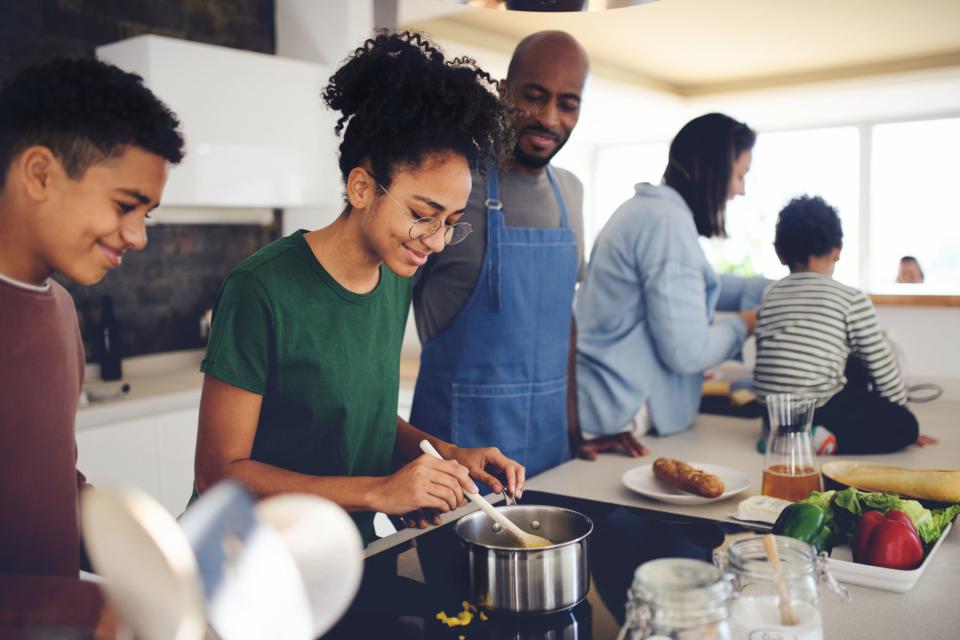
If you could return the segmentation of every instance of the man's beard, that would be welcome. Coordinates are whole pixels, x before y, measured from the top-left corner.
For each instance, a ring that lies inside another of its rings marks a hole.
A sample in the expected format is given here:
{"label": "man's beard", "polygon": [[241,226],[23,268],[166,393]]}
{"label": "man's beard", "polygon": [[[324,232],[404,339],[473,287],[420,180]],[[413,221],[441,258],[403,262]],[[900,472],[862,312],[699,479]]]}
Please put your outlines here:
{"label": "man's beard", "polygon": [[519,145],[514,146],[514,157],[519,164],[526,167],[536,169],[541,169],[547,165],[559,149],[559,148],[546,157],[532,155],[525,152],[521,149]]}
{"label": "man's beard", "polygon": [[534,169],[543,169],[563,147],[567,140],[557,137],[555,133],[538,127],[532,126],[523,130],[526,131],[528,129],[552,135],[558,139],[558,144],[551,154],[545,157],[537,155],[533,155],[526,152],[522,149],[519,140],[515,145],[513,151],[516,161],[523,166]]}

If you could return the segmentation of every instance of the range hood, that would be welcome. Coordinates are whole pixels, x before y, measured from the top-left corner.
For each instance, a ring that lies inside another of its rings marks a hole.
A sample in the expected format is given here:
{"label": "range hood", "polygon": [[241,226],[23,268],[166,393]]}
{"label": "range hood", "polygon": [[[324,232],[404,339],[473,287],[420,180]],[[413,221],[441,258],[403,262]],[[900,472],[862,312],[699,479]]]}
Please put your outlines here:
{"label": "range hood", "polygon": [[178,115],[186,141],[187,155],[180,165],[172,168],[156,220],[160,222],[208,223],[270,221],[273,209],[302,208],[324,208],[336,203],[340,192],[336,159],[335,116],[324,108],[319,95],[331,72],[321,64],[146,34],[96,49],[98,58],[142,76],[147,86]]}

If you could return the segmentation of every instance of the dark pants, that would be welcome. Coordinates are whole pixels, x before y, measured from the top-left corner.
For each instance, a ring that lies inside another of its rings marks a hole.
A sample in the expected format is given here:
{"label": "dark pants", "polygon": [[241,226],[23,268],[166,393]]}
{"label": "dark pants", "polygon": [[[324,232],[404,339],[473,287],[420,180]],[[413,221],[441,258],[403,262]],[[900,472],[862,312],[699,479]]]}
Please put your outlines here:
{"label": "dark pants", "polygon": [[848,362],[845,373],[848,380],[846,386],[823,406],[815,411],[812,424],[823,426],[835,434],[837,442],[837,454],[843,455],[858,454],[878,454],[895,452],[905,448],[917,440],[919,429],[917,419],[906,407],[891,402],[872,389],[872,381],[858,360],[851,358]]}

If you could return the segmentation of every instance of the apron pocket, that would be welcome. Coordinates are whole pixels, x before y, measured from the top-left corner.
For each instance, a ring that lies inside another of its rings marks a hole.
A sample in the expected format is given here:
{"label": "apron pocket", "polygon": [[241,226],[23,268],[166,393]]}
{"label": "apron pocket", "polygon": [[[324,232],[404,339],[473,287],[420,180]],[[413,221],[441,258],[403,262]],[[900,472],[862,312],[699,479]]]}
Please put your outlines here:
{"label": "apron pocket", "polygon": [[564,438],[566,377],[545,382],[514,384],[453,384],[451,426],[454,445],[468,447],[483,447],[496,446],[507,456],[526,464],[528,447],[537,447],[544,444],[544,425],[550,423]]}

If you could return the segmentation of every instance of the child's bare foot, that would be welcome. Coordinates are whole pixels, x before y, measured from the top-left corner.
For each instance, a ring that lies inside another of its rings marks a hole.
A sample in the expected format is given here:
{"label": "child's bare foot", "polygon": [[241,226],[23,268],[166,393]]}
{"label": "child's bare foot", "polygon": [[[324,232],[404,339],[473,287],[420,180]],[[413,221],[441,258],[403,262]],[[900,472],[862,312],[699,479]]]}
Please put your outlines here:
{"label": "child's bare foot", "polygon": [[920,434],[917,439],[915,445],[922,447],[930,445],[935,445],[939,444],[939,440],[930,436]]}

